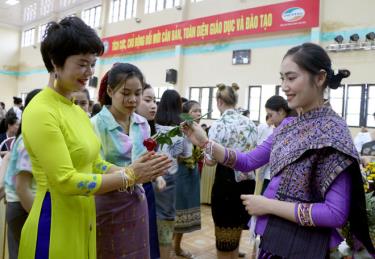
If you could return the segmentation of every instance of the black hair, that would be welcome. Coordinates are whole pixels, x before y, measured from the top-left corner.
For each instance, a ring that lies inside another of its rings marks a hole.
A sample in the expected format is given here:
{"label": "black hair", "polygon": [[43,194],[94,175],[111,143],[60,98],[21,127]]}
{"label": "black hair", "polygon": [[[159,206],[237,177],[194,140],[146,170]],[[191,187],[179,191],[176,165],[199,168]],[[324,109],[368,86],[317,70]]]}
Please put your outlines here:
{"label": "black hair", "polygon": [[5,109],[5,103],[4,102],[0,102],[1,107],[4,109]]}
{"label": "black hair", "polygon": [[90,94],[87,88],[86,88],[82,90],[83,94],[84,92],[86,96],[89,102],[90,102]]}
{"label": "black hair", "polygon": [[58,67],[63,67],[67,58],[72,55],[87,54],[94,54],[98,56],[102,55],[104,51],[104,46],[101,40],[94,30],[83,22],[79,17],[66,17],[58,23],[53,21],[53,22],[48,23],[44,38],[41,44],[41,52],[45,66],[49,72],[54,72],[53,63]]}
{"label": "black hair", "polygon": [[143,90],[150,89],[152,89],[152,86],[150,84],[146,83],[144,83]]}
{"label": "black hair", "polygon": [[[155,121],[156,120],[148,120],[148,121],[150,128],[151,132],[151,136],[156,134]],[[146,83],[145,83],[143,88],[143,92],[144,91],[148,89],[152,89],[152,86],[150,84]]]}
{"label": "black hair", "polygon": [[187,98],[183,97],[181,97],[181,100],[182,104],[183,104],[189,101]]}
{"label": "black hair", "polygon": [[250,113],[250,111],[248,110],[243,110],[241,113],[242,115],[248,117]]}
{"label": "black hair", "polygon": [[[289,108],[287,101],[281,96],[277,95],[274,95],[267,100],[265,104],[265,108],[272,110],[277,112],[281,110],[285,111],[287,117],[291,116],[295,116],[297,115],[295,111]],[[267,121],[267,118],[266,119]]]}
{"label": "black hair", "polygon": [[[27,106],[34,97],[41,91],[43,90],[41,89],[35,89],[31,91],[27,94],[27,95],[25,99],[25,104],[24,108],[28,107]],[[19,127],[17,132],[16,137],[17,139],[22,132],[22,121],[21,119],[21,123]]]}
{"label": "black hair", "polygon": [[165,126],[173,126],[178,125],[182,122],[179,116],[181,113],[182,109],[181,98],[178,92],[174,90],[166,90],[163,94],[161,98],[160,102],[158,106],[155,118],[155,122],[158,124]]}
{"label": "black hair", "polygon": [[100,103],[97,103],[93,104],[91,116],[92,117],[94,116],[101,111],[102,107]]}
{"label": "black hair", "polygon": [[0,122],[0,134],[1,134],[5,133],[8,129],[8,125],[14,125],[18,120],[16,113],[11,109],[6,113],[6,114],[4,119]]}
{"label": "black hair", "polygon": [[13,103],[17,105],[20,104],[22,104],[22,98],[18,97],[15,97],[14,95],[13,99]]}
{"label": "black hair", "polygon": [[323,69],[327,75],[326,80],[323,85],[323,88],[328,87],[333,89],[337,89],[340,85],[342,79],[350,76],[350,71],[345,69],[339,70],[337,74],[333,72],[331,60],[326,51],[320,46],[316,44],[312,43],[306,43],[289,49],[283,59],[291,55],[293,61],[301,68],[309,73],[313,76],[318,75]]}
{"label": "black hair", "polygon": [[182,106],[182,112],[185,113],[189,113],[189,112],[193,106],[197,104],[200,105],[197,101],[193,100],[189,100],[185,102],[184,102]]}
{"label": "black hair", "polygon": [[374,111],[373,116],[375,116],[375,112]]}
{"label": "black hair", "polygon": [[117,63],[109,70],[107,76],[103,77],[101,83],[100,88],[102,95],[100,98],[102,105],[112,105],[112,98],[108,95],[107,90],[103,91],[103,88],[107,89],[107,87],[112,88],[110,89],[115,90],[120,86],[124,85],[128,79],[135,77],[139,79],[141,83],[143,90],[145,85],[145,84],[143,75],[139,68],[129,63]]}

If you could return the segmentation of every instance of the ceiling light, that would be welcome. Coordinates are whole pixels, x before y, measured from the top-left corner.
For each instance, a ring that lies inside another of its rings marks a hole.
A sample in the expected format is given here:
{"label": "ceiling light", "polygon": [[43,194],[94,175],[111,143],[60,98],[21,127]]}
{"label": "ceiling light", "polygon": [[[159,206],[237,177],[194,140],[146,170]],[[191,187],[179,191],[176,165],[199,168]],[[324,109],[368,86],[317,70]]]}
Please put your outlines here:
{"label": "ceiling light", "polygon": [[356,32],[354,35],[353,33],[350,37],[350,41],[355,42],[357,42],[359,40],[359,36]]}
{"label": "ceiling light", "polygon": [[7,0],[5,3],[12,6],[18,4],[19,2],[19,0]]}
{"label": "ceiling light", "polygon": [[343,41],[343,36],[341,35],[339,35],[334,38],[335,42],[338,42],[336,43],[341,44]]}

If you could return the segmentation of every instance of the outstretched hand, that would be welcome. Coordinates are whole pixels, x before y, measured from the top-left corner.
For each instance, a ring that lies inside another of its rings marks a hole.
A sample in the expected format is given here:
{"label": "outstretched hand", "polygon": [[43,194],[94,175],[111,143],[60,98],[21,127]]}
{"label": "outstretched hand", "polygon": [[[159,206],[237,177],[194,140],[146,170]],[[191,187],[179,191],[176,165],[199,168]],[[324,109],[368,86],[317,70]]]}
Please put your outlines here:
{"label": "outstretched hand", "polygon": [[181,125],[180,125],[183,132],[190,140],[193,144],[200,147],[209,140],[206,133],[200,125],[195,122],[192,123],[181,123]]}
{"label": "outstretched hand", "polygon": [[137,184],[149,182],[153,180],[159,176],[164,175],[171,166],[172,161],[167,156],[162,154],[158,154],[154,152],[148,152],[143,155],[137,160],[133,163],[131,165],[134,171],[136,178],[136,182]]}

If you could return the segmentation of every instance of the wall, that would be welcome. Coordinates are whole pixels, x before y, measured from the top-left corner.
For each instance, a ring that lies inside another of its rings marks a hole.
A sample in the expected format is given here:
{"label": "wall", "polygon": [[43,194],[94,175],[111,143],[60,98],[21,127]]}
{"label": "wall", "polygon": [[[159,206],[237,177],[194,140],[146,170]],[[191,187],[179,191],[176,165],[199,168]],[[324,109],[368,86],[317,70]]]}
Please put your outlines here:
{"label": "wall", "polygon": [[18,94],[17,83],[17,77],[16,77],[19,65],[19,33],[16,28],[1,26],[0,31],[1,38],[0,43],[0,100],[6,104],[6,108],[9,109],[13,105],[13,101],[12,97]]}
{"label": "wall", "polygon": [[[278,71],[282,57],[290,47],[308,41],[318,42],[324,46],[333,43],[333,39],[337,34],[342,34],[346,41],[352,33],[358,33],[362,39],[367,32],[375,30],[375,21],[372,16],[375,5],[374,0],[362,0],[361,4],[348,0],[321,1],[320,12],[320,27],[308,30],[261,34],[185,47],[179,46],[144,52],[135,55],[121,56],[100,59],[95,73],[99,78],[116,62],[130,62],[139,66],[145,74],[148,82],[156,87],[171,86],[165,80],[166,69],[173,68],[178,69],[178,82],[175,87],[184,96],[188,97],[189,86],[213,86],[220,82],[228,83],[237,82],[240,86],[240,96],[239,105],[246,107],[248,101],[247,86],[252,85],[275,85],[280,83]],[[108,19],[109,0],[103,0],[103,25],[97,30],[101,38],[140,30],[148,28],[216,14],[282,2],[278,0],[255,1],[245,0],[224,1],[220,0],[207,0],[192,4],[187,0],[180,11],[174,8],[151,14],[144,14],[144,1],[139,1],[137,17],[142,20],[139,24],[133,19],[111,24],[105,23]],[[365,83],[375,83],[373,68],[375,64],[375,51],[365,51],[330,53],[335,68],[349,68],[353,74],[344,83],[352,84]],[[17,81],[18,93],[42,86],[48,78],[39,53],[39,44],[36,49],[30,47],[21,49],[19,67],[21,72],[18,79],[7,79]],[[232,50],[251,48],[251,65],[231,65]],[[73,12],[80,13],[79,9],[95,6],[98,2],[87,1]],[[70,14],[72,10],[67,10],[64,14]],[[270,86],[269,91],[275,91]]]}

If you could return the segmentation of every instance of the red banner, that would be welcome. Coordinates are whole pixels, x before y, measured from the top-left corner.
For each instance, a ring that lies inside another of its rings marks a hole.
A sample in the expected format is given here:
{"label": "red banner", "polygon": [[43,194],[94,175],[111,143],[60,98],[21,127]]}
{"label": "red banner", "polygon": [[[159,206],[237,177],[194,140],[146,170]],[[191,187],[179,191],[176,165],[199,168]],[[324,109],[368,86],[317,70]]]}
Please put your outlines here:
{"label": "red banner", "polygon": [[116,36],[105,38],[103,40],[106,50],[104,56],[133,53],[143,50],[170,46],[194,44],[217,40],[227,40],[236,37],[247,35],[316,27],[319,25],[319,0],[296,0],[283,3],[264,6],[200,18],[186,21],[178,23],[155,27],[143,30]]}

